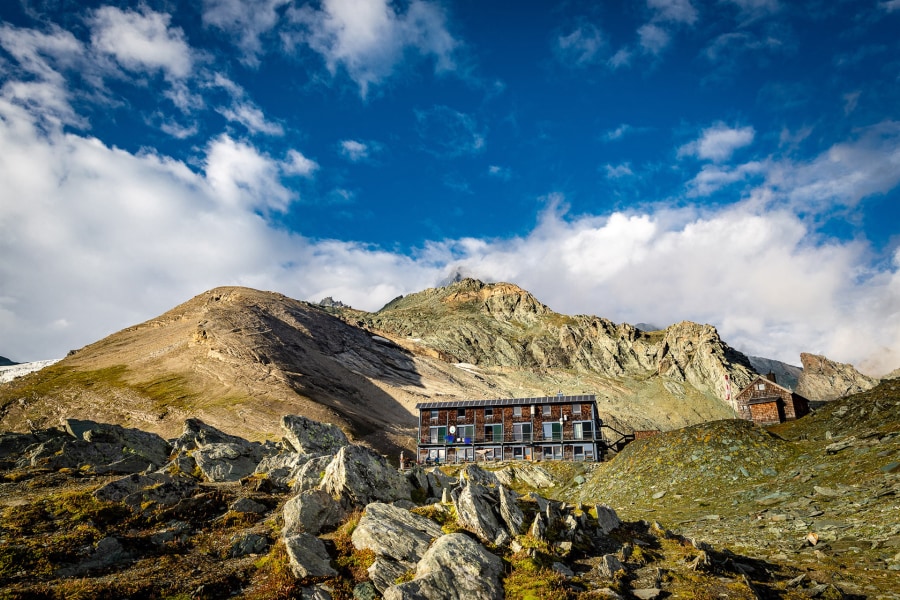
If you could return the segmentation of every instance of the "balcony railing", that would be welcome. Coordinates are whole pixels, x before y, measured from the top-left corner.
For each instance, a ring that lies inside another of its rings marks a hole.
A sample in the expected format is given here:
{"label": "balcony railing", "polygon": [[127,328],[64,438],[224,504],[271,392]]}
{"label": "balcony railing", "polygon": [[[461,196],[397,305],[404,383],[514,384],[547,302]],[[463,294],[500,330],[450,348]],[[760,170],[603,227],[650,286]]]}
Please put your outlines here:
{"label": "balcony railing", "polygon": [[587,432],[577,438],[572,432],[555,433],[550,436],[544,436],[542,432],[532,434],[513,432],[505,432],[499,435],[493,435],[489,433],[479,432],[472,437],[468,436],[449,435],[439,438],[432,436],[426,436],[419,439],[421,444],[445,445],[449,446],[494,443],[516,443],[529,444],[535,442],[541,443],[552,442],[588,442],[599,441],[603,439],[599,433]]}

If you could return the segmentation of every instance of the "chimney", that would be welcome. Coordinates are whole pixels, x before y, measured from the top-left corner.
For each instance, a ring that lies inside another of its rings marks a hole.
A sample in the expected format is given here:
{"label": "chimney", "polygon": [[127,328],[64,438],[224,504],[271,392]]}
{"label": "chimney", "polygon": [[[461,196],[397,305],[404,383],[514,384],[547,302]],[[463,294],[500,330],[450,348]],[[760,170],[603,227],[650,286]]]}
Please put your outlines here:
{"label": "chimney", "polygon": [[773,383],[777,383],[776,378],[776,376],[774,372],[770,372],[766,375],[766,379],[767,379]]}

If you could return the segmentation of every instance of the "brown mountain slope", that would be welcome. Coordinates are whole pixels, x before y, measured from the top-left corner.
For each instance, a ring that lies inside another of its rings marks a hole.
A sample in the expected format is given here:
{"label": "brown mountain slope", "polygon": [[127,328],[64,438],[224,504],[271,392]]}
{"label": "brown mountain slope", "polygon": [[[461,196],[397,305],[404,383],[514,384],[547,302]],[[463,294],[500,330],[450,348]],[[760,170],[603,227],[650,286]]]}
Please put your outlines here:
{"label": "brown mountain slope", "polygon": [[183,419],[194,416],[222,429],[253,439],[279,436],[278,419],[288,413],[340,424],[349,434],[389,453],[413,445],[414,404],[423,400],[507,397],[586,392],[598,394],[601,417],[622,429],[668,429],[734,415],[726,399],[726,374],[736,390],[751,378],[745,357],[722,343],[714,327],[685,322],[651,334],[597,317],[558,315],[518,286],[466,280],[397,299],[375,314],[335,306],[319,307],[274,293],[241,288],[219,288],[200,295],[151,321],[126,329],[88,346],[53,366],[0,387],[0,429],[55,426],[63,417],[86,418],[148,429],[169,437],[179,433]]}

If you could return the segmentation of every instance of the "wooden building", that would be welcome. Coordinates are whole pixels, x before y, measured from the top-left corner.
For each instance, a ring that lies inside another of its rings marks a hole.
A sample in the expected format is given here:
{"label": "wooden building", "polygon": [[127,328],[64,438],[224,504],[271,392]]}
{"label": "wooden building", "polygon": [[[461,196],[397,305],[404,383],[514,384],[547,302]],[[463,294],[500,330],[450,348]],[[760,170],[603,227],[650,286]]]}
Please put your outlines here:
{"label": "wooden building", "polygon": [[595,395],[565,396],[561,394],[553,397],[453,401],[420,403],[415,406],[419,410],[418,462],[452,462],[506,460],[601,460],[607,447],[601,431],[602,421],[598,416]]}
{"label": "wooden building", "polygon": [[759,376],[755,379],[736,396],[736,407],[740,417],[762,425],[775,424],[799,418],[809,413],[809,404],[807,399],[776,383],[774,374],[766,376]]}

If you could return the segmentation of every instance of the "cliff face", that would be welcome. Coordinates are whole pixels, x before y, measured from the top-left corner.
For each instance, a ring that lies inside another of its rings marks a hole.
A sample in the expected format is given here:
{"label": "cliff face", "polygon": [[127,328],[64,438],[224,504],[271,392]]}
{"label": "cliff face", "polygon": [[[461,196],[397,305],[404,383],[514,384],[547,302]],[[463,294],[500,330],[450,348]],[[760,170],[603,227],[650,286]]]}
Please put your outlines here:
{"label": "cliff face", "polygon": [[810,400],[827,401],[868,390],[877,385],[878,380],[859,373],[852,365],[835,362],[823,356],[806,353],[801,353],[801,360],[803,367],[803,371],[799,379],[796,392]]}
{"label": "cliff face", "polygon": [[598,374],[611,378],[658,376],[675,391],[686,384],[707,395],[727,400],[726,374],[736,390],[749,383],[753,371],[747,358],[723,342],[714,327],[683,321],[660,331],[644,332],[628,324],[616,324],[605,318],[584,315],[570,316],[555,313],[525,290],[508,283],[493,284],[467,279],[443,288],[436,288],[395,300],[376,313],[365,316],[362,321],[366,327],[436,350],[449,361],[488,367],[516,367],[534,370],[565,369]]}

